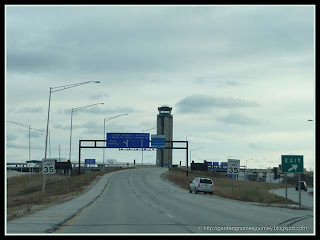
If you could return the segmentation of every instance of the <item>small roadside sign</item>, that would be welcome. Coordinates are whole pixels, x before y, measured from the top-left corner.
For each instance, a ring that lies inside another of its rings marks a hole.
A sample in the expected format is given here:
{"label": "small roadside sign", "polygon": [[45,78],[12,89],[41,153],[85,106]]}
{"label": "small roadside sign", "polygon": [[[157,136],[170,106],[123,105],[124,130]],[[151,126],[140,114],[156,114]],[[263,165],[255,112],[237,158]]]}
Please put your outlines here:
{"label": "small roadside sign", "polygon": [[85,159],[85,164],[95,164],[95,159]]}
{"label": "small roadside sign", "polygon": [[240,160],[236,159],[228,159],[228,174],[240,175],[239,174],[240,164]]}
{"label": "small roadside sign", "polygon": [[303,160],[303,155],[281,155],[281,171],[282,173],[286,173],[285,176],[286,187],[285,190],[285,197],[287,200],[287,173],[298,173],[299,199],[299,208],[301,208],[301,183],[300,185],[301,179],[301,172],[302,174],[304,169]]}
{"label": "small roadside sign", "polygon": [[43,174],[54,174],[55,172],[55,159],[43,159],[42,163],[43,167],[42,166]]}
{"label": "small roadside sign", "polygon": [[304,169],[303,162],[303,155],[281,155],[281,172],[284,173],[303,173],[303,167]]}

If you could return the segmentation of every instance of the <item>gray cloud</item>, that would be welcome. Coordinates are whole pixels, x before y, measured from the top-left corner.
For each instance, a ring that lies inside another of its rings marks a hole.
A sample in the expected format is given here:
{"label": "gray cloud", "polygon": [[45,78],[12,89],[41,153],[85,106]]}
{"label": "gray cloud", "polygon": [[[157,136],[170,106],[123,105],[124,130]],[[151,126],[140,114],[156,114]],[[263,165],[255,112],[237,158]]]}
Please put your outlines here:
{"label": "gray cloud", "polygon": [[[73,114],[83,113],[96,114],[104,114],[107,118],[108,116],[106,115],[113,114],[118,114],[131,113],[137,111],[130,107],[102,107],[105,105],[97,105],[97,107],[95,107],[84,109],[83,110],[74,112]],[[69,109],[63,111],[59,110],[58,113],[63,114],[69,115],[71,114],[71,110]]]}
{"label": "gray cloud", "polygon": [[[55,124],[52,126],[56,129],[65,130],[70,131],[71,127],[70,123],[69,125]],[[72,124],[72,129],[77,129],[82,127],[80,125]]]}
{"label": "gray cloud", "polygon": [[8,135],[7,133],[7,141],[13,141],[17,139],[17,136],[14,135],[9,133]]}
{"label": "gray cloud", "polygon": [[103,133],[103,124],[98,124],[95,122],[88,122],[86,123],[81,125],[81,127],[84,131],[85,134],[98,134],[102,135]]}
{"label": "gray cloud", "polygon": [[184,113],[199,113],[209,111],[214,108],[224,108],[226,109],[241,108],[256,107],[260,105],[257,102],[240,99],[229,97],[215,97],[203,95],[193,95],[191,96],[186,97],[177,103],[176,104],[177,112]]}
{"label": "gray cloud", "polygon": [[[42,134],[37,131],[33,131],[31,130],[30,138],[39,138],[43,137],[44,138],[45,137],[45,133],[42,133]],[[29,133],[26,133],[25,136],[27,138],[29,138]]]}
{"label": "gray cloud", "polygon": [[263,123],[262,120],[250,117],[240,113],[233,113],[226,116],[216,118],[217,121],[219,121],[223,122],[227,124],[241,125],[243,126],[256,125],[260,125]]}
{"label": "gray cloud", "polygon": [[[188,66],[216,67],[223,66],[225,61],[233,64],[240,61],[248,63],[259,60],[269,61],[275,59],[274,52],[290,55],[292,51],[313,51],[313,27],[312,8],[291,7],[289,12],[286,7],[233,6],[191,7],[149,6],[145,7],[111,6],[74,8],[66,7],[20,7],[8,8],[7,29],[7,61],[8,71],[31,72],[57,72],[67,74],[100,74],[104,73],[117,74],[129,74],[133,72],[143,72],[147,69],[152,72],[175,71],[179,69],[184,69]],[[283,10],[288,16],[283,18]],[[291,31],[287,31],[289,26]]]}
{"label": "gray cloud", "polygon": [[42,50],[36,50],[28,49],[30,50],[18,49],[10,49],[7,54],[7,66],[8,66],[7,70],[10,72],[33,73],[37,73],[45,71],[53,71],[60,68],[65,67],[67,59],[57,52],[52,52],[48,49],[44,51]]}
{"label": "gray cloud", "polygon": [[97,93],[95,94],[94,94],[90,96],[88,96],[92,99],[98,100],[99,99],[109,98],[110,96],[108,94],[104,93]]}
{"label": "gray cloud", "polygon": [[14,112],[13,111],[16,113],[42,113],[42,108],[40,107],[33,107],[35,108],[28,107],[25,107],[21,108],[17,110],[16,110],[13,108],[9,109],[10,112]]}
{"label": "gray cloud", "polygon": [[136,111],[133,108],[129,107],[105,107],[103,108],[90,108],[83,110],[83,112],[95,114],[107,114],[105,115],[112,114],[117,114],[131,113]]}
{"label": "gray cloud", "polygon": [[11,148],[24,149],[29,148],[29,145],[27,144],[19,144],[15,142],[7,142],[7,148]]}

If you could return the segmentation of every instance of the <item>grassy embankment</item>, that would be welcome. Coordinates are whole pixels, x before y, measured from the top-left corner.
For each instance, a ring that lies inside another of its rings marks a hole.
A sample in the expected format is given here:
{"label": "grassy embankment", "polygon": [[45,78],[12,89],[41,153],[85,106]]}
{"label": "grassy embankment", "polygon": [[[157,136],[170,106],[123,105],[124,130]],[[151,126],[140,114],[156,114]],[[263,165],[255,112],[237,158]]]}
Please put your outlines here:
{"label": "grassy embankment", "polygon": [[31,175],[31,181],[29,181],[29,176],[28,174],[20,176],[8,178],[7,181],[7,220],[11,220],[18,217],[24,216],[41,209],[70,200],[74,197],[79,195],[85,191],[91,184],[101,176],[112,171],[121,170],[119,169],[113,169],[115,170],[110,170],[95,172],[88,174],[74,175],[67,179],[67,177],[63,175],[46,175],[45,193],[42,193],[43,178],[41,173],[36,173]]}
{"label": "grassy embankment", "polygon": [[[284,198],[271,193],[267,190],[281,188],[285,188],[285,183],[269,183],[253,181],[240,181],[234,180],[234,195],[233,199],[242,201],[251,202],[255,202],[269,204],[298,204],[290,200],[287,200]],[[172,171],[169,171],[163,174],[162,176],[170,181],[183,188],[189,189],[190,182],[196,177],[207,177],[211,178],[214,182],[214,195],[216,195],[225,198],[232,198],[232,179],[226,176],[216,173],[210,171],[206,172],[202,172],[198,171],[193,172],[189,170],[187,177],[186,174],[185,169],[181,168],[176,168]],[[288,184],[288,188],[295,186]]]}

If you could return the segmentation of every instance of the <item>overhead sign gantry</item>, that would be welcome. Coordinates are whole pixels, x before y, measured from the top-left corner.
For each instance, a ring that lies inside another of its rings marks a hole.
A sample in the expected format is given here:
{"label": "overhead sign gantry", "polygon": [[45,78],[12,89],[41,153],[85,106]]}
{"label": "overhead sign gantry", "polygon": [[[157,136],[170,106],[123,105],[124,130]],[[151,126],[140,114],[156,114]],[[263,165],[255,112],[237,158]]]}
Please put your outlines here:
{"label": "overhead sign gantry", "polygon": [[[78,174],[80,175],[81,148],[111,148],[128,149],[132,148],[133,149],[143,149],[141,150],[157,148],[162,149],[186,149],[186,164],[187,170],[186,174],[188,177],[188,141],[165,141],[164,135],[153,135],[150,142],[149,138],[151,133],[107,133],[107,140],[79,140],[79,159]],[[174,147],[173,144],[175,143],[184,143],[187,145],[184,147]],[[165,143],[169,143],[169,146],[165,146]],[[90,144],[84,144],[85,142]],[[151,141],[151,147],[149,146]]]}

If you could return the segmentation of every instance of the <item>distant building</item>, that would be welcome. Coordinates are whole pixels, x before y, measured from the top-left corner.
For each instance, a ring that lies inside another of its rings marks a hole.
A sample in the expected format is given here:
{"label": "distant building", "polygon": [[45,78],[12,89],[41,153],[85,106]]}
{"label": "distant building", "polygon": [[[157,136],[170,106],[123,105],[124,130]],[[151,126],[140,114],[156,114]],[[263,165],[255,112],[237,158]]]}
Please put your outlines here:
{"label": "distant building", "polygon": [[[158,107],[159,114],[157,116],[157,135],[165,135],[165,141],[173,141],[173,115],[171,114],[172,108],[168,106],[160,106],[162,107]],[[163,166],[172,168],[172,149],[157,149],[156,160],[156,165],[158,166],[165,167]],[[166,147],[169,147],[173,145],[170,143],[166,143]]]}
{"label": "distant building", "polygon": [[117,162],[117,160],[115,159],[107,159],[106,162],[108,165],[115,165]]}
{"label": "distant building", "polygon": [[[65,158],[59,157],[61,158],[57,157],[55,158],[47,158],[45,159],[52,160],[58,160],[56,161],[60,162],[58,161],[63,162],[67,161],[67,158]],[[43,160],[43,159],[42,158],[42,160]]]}

